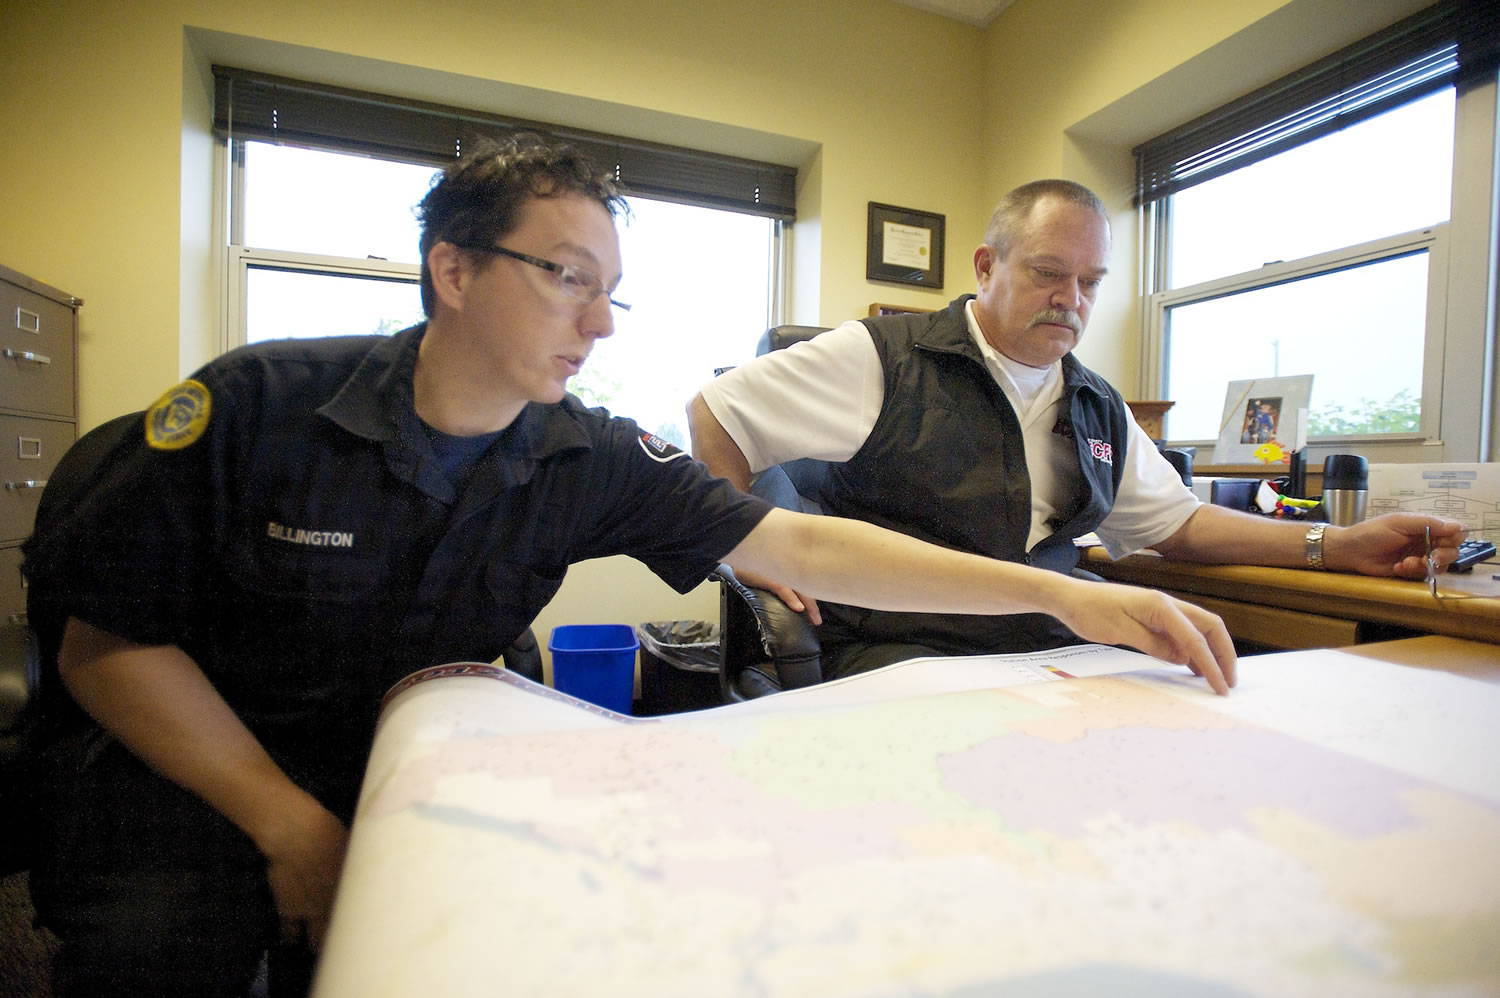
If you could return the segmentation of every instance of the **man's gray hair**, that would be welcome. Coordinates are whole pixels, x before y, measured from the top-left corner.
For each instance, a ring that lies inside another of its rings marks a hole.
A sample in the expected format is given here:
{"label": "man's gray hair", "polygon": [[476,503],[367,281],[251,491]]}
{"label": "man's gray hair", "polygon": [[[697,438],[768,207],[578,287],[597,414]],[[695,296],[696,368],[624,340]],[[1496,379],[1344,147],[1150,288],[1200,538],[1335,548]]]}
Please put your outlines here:
{"label": "man's gray hair", "polygon": [[998,257],[1004,259],[1022,232],[1036,203],[1044,198],[1051,197],[1073,203],[1096,213],[1108,223],[1108,214],[1100,198],[1083,185],[1060,179],[1043,179],[1023,185],[1006,194],[993,213],[983,241],[994,248]]}

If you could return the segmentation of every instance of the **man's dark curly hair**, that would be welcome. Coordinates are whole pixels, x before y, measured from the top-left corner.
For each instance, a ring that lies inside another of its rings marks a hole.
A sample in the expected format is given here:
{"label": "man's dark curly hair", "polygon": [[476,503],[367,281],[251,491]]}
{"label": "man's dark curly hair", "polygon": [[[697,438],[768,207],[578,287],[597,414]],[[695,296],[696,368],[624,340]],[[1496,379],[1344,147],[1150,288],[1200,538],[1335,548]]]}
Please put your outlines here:
{"label": "man's dark curly hair", "polygon": [[434,292],[427,262],[428,251],[440,241],[463,247],[494,244],[518,225],[520,209],[528,200],[574,194],[594,199],[615,217],[628,211],[626,202],[610,175],[571,147],[546,141],[533,133],[520,133],[500,141],[486,140],[443,172],[417,208],[422,229],[420,247],[422,260],[421,293],[424,311],[430,318],[434,304]]}

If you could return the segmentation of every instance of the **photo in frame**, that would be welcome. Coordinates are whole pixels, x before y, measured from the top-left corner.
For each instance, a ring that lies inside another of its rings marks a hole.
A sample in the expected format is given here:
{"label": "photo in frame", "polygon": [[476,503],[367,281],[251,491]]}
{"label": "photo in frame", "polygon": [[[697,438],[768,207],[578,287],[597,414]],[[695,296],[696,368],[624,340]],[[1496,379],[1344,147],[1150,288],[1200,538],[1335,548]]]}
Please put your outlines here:
{"label": "photo in frame", "polygon": [[871,201],[868,208],[867,263],[867,279],[908,284],[942,289],[944,277],[945,216]]}
{"label": "photo in frame", "polygon": [[1229,382],[1219,436],[1214,452],[1214,463],[1219,464],[1290,464],[1290,455],[1306,446],[1309,402],[1312,388],[1313,374]]}

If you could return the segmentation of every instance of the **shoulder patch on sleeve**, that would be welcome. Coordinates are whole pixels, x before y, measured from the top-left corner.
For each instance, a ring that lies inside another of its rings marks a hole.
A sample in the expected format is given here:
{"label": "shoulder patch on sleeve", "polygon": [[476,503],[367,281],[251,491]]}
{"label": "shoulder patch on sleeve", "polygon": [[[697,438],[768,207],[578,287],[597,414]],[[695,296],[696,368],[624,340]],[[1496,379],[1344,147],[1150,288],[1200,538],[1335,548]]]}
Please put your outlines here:
{"label": "shoulder patch on sleeve", "polygon": [[185,448],[198,440],[208,426],[211,412],[211,396],[207,387],[198,381],[189,379],[168,390],[148,409],[145,419],[145,432],[148,445],[154,449],[173,450]]}
{"label": "shoulder patch on sleeve", "polygon": [[666,462],[681,458],[689,457],[687,453],[668,441],[651,433],[643,431],[639,437],[639,443],[644,452],[655,461]]}

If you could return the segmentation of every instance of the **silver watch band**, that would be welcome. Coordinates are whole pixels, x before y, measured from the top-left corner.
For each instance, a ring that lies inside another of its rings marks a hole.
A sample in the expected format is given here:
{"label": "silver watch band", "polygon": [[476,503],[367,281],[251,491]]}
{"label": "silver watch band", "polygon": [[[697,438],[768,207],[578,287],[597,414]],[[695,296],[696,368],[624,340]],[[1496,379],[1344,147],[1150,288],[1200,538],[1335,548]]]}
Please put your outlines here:
{"label": "silver watch band", "polygon": [[1323,534],[1328,524],[1318,523],[1308,527],[1305,537],[1306,568],[1313,570],[1324,570],[1323,547]]}

